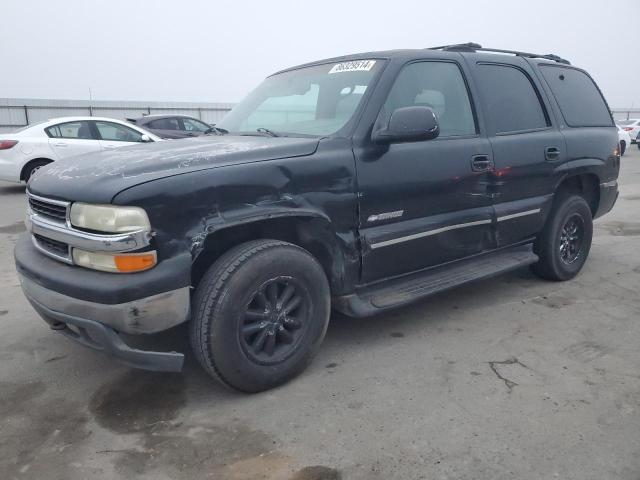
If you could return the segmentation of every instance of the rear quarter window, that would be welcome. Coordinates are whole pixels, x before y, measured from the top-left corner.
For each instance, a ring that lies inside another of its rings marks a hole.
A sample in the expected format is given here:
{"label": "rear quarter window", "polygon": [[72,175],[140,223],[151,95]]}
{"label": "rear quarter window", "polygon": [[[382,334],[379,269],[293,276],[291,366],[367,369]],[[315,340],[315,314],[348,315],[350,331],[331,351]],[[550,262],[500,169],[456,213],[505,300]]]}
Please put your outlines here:
{"label": "rear quarter window", "polygon": [[613,126],[611,114],[605,101],[593,80],[584,72],[575,69],[550,65],[541,65],[540,69],[552,92],[560,108],[566,123],[571,127],[582,127]]}

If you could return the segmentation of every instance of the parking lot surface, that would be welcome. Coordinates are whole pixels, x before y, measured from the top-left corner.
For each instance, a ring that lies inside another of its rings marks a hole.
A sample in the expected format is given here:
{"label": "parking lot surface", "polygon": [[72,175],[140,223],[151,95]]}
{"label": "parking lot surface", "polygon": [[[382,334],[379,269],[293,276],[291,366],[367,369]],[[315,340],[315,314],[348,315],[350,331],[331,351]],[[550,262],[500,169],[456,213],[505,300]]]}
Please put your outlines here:
{"label": "parking lot surface", "polygon": [[[77,345],[50,330],[23,298],[13,264],[12,251],[18,235],[24,231],[24,186],[0,185],[0,479],[276,479],[280,480],[359,479],[526,479],[640,479],[640,151],[634,144],[622,159],[620,198],[612,213],[596,221],[593,247],[584,271],[573,281],[562,283],[543,282],[524,269],[505,276],[471,284],[382,316],[357,321],[334,313],[323,347],[311,367],[292,383],[263,394],[245,395],[227,391],[210,380],[189,354],[184,374],[161,374],[132,370]],[[177,328],[165,334],[144,339],[146,345],[188,352],[185,328]]]}

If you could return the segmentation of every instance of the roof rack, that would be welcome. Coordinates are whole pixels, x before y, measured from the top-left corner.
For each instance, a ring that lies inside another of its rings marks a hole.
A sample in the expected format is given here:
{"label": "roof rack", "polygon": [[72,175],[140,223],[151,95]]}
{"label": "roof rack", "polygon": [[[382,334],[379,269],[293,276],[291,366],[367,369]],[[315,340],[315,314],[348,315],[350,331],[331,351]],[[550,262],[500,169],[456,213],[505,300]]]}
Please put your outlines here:
{"label": "roof rack", "polygon": [[428,48],[434,50],[454,51],[463,52],[475,52],[479,51],[509,54],[530,58],[541,58],[558,62],[559,63],[570,65],[569,61],[553,54],[537,54],[518,51],[506,50],[502,49],[484,48],[479,44],[471,42],[467,43],[448,45]]}

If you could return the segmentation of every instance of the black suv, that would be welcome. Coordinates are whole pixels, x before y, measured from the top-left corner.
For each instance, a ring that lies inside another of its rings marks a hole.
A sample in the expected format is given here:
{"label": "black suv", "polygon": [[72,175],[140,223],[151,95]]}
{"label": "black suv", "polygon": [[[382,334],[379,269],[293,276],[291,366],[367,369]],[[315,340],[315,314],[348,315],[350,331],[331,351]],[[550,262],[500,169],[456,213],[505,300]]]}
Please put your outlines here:
{"label": "black suv", "polygon": [[57,162],[41,169],[28,185],[28,231],[15,248],[15,260],[26,297],[54,330],[137,368],[177,372],[183,365],[182,353],[141,351],[125,344],[119,334],[150,334],[188,321],[193,352],[206,371],[226,385],[247,392],[264,390],[289,380],[304,369],[323,341],[332,308],[354,317],[373,315],[458,285],[528,265],[542,278],[559,281],[574,278],[586,261],[592,241],[592,220],[610,211],[617,199],[619,166],[618,135],[607,104],[590,75],[556,56],[484,49],[474,43],[428,49],[365,53],[310,63],[271,75],[208,135],[169,143],[159,142]]}

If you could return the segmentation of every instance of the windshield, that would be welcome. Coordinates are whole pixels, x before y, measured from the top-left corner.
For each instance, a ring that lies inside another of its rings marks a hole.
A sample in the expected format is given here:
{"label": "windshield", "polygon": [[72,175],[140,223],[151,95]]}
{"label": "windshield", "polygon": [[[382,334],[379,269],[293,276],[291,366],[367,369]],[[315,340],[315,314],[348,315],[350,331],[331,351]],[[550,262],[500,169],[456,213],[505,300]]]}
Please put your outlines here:
{"label": "windshield", "polygon": [[622,126],[629,125],[633,123],[635,121],[631,120],[619,120],[617,123]]}
{"label": "windshield", "polygon": [[302,68],[274,75],[266,79],[216,125],[233,133],[255,134],[258,128],[263,132],[269,131],[278,135],[312,135],[323,136],[337,132],[352,118],[373,78],[381,66],[382,60],[359,60],[355,61],[327,64]]}

